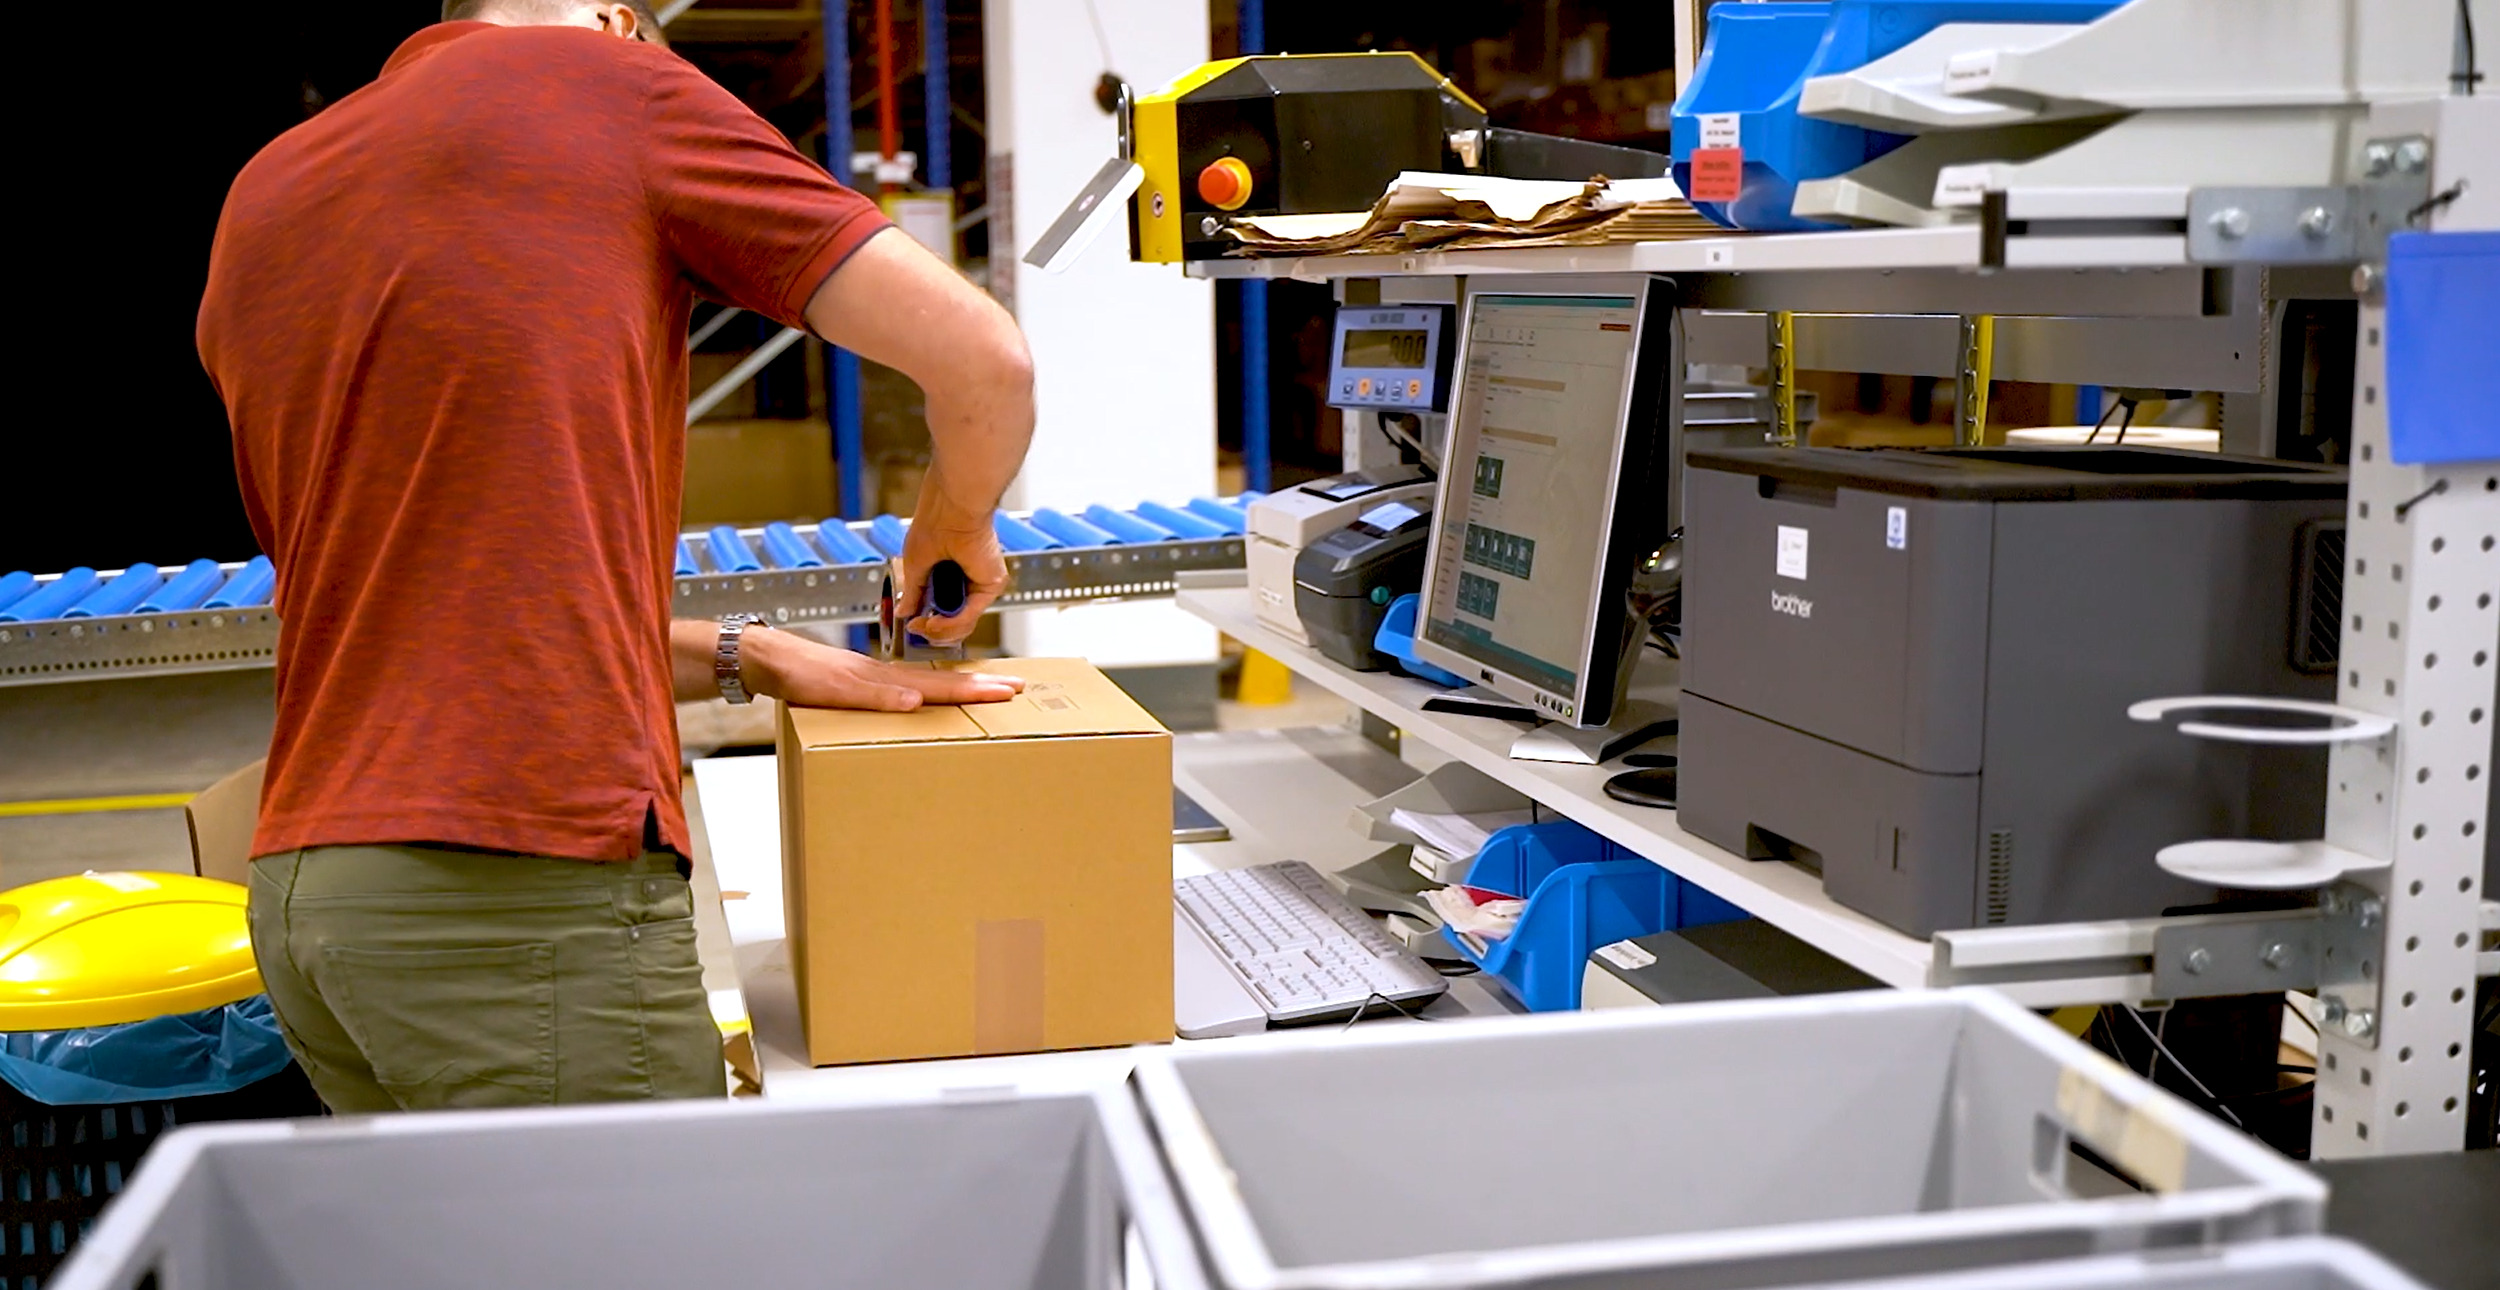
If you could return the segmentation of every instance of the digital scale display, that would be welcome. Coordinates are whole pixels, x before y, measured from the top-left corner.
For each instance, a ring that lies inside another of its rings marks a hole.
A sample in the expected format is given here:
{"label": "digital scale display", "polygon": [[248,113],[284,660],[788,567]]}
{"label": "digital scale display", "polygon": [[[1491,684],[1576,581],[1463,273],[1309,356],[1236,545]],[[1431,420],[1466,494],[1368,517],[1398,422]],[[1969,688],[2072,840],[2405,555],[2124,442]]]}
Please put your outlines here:
{"label": "digital scale display", "polygon": [[1339,408],[1399,412],[1439,412],[1446,406],[1452,343],[1447,305],[1344,307],[1337,313],[1326,402]]}

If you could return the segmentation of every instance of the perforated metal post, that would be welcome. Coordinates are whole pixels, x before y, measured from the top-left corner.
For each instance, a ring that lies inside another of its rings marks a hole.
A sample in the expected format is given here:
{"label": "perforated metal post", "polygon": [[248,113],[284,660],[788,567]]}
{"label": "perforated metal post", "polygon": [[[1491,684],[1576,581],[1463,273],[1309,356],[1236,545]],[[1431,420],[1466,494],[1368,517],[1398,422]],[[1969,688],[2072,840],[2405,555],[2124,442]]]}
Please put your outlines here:
{"label": "perforated metal post", "polygon": [[1960,318],[1960,351],[1956,367],[1957,391],[1955,444],[1965,446],[1984,443],[1989,392],[1993,369],[1994,314],[1972,314]]}
{"label": "perforated metal post", "polygon": [[1798,422],[1793,311],[1775,310],[1766,314],[1767,342],[1774,441],[1781,447],[1803,446],[1805,440]]}
{"label": "perforated metal post", "polygon": [[2494,745],[2494,654],[2500,646],[2500,461],[2427,468],[2390,461],[2383,298],[2372,295],[2360,308],[2339,701],[2346,706],[2397,719],[2397,733],[2375,742],[2339,744],[2331,753],[2326,838],[2336,845],[2394,863],[2360,881],[2372,894],[2345,891],[2359,902],[2376,1008],[2342,1008],[2323,1023],[2312,1150],[2316,1159],[2459,1150],[2464,1141],[2486,818]]}

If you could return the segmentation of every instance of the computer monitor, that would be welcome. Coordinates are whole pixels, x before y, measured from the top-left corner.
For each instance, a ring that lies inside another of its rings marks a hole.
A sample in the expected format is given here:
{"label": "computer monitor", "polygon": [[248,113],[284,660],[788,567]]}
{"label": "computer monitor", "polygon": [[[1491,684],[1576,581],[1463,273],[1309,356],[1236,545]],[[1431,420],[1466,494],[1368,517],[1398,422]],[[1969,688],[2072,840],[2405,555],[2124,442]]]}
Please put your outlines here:
{"label": "computer monitor", "polygon": [[1674,527],[1681,445],[1677,398],[1682,352],[1671,283],[1643,276],[1540,280],[1517,287],[1478,287],[1466,297],[1447,441],[1415,644],[1419,657],[1565,724],[1604,727],[1616,715],[1640,635],[1625,594],[1640,563],[1661,546]]}

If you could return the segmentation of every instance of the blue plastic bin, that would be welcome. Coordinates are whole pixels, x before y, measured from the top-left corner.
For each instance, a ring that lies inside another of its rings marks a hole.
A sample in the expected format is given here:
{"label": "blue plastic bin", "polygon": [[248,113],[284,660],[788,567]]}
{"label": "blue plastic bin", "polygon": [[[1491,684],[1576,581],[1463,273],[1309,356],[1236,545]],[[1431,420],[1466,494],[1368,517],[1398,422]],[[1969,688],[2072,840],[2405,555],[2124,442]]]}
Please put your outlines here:
{"label": "blue plastic bin", "polygon": [[1419,660],[1414,653],[1414,630],[1419,610],[1420,595],[1416,593],[1408,593],[1391,602],[1375,635],[1374,648],[1392,658],[1400,671],[1431,683],[1451,687],[1465,686],[1468,682],[1463,677]]}
{"label": "blue plastic bin", "polygon": [[1684,927],[1734,921],[1750,917],[1744,910],[1680,879],[1668,871],[1570,820],[1559,820],[1504,828],[1493,834],[1470,868],[1466,886],[1524,896],[1528,902],[1509,938],[1481,943],[1443,929],[1443,936],[1483,972],[1502,980],[1531,1011],[1566,1011],[1580,1007],[1583,976],[1590,954],[1604,945]]}
{"label": "blue plastic bin", "polygon": [[1805,80],[1848,71],[1901,49],[1947,23],[2089,23],[2117,7],[2123,0],[1832,0],[1828,3],[1776,0],[1770,3],[1719,4],[1708,12],[1706,45],[1693,79],[1674,106],[1671,124],[1672,173],[1689,192],[1692,154],[1700,140],[1700,116],[1737,113],[1743,162],[1740,196],[1734,203],[1695,202],[1696,209],[1722,225],[1755,231],[1810,231],[1838,226],[1799,218],[1790,213],[1797,183],[1846,173],[1901,146],[1909,137],[1800,116],[1797,109]]}
{"label": "blue plastic bin", "polygon": [[1676,926],[1680,881],[1659,866],[1631,854],[1574,822],[1557,821],[1506,828],[1495,833],[1471,866],[1467,886],[1527,896],[1527,904],[1509,937],[1484,944],[1444,929],[1442,935],[1483,972],[1501,979],[1531,1011],[1577,1010],[1588,956],[1602,945],[1668,930]]}

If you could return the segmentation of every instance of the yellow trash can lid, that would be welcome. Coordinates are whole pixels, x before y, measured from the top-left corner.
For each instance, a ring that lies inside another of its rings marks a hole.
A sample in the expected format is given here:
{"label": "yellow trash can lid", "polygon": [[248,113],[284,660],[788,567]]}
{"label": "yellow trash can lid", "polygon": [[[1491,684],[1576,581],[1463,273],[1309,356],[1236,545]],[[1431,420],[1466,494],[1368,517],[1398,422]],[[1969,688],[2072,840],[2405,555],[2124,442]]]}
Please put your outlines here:
{"label": "yellow trash can lid", "polygon": [[91,872],[0,891],[0,1031],[50,1031],[125,1023],[210,1008],[250,997],[263,989],[248,936],[245,887],[176,873]]}

